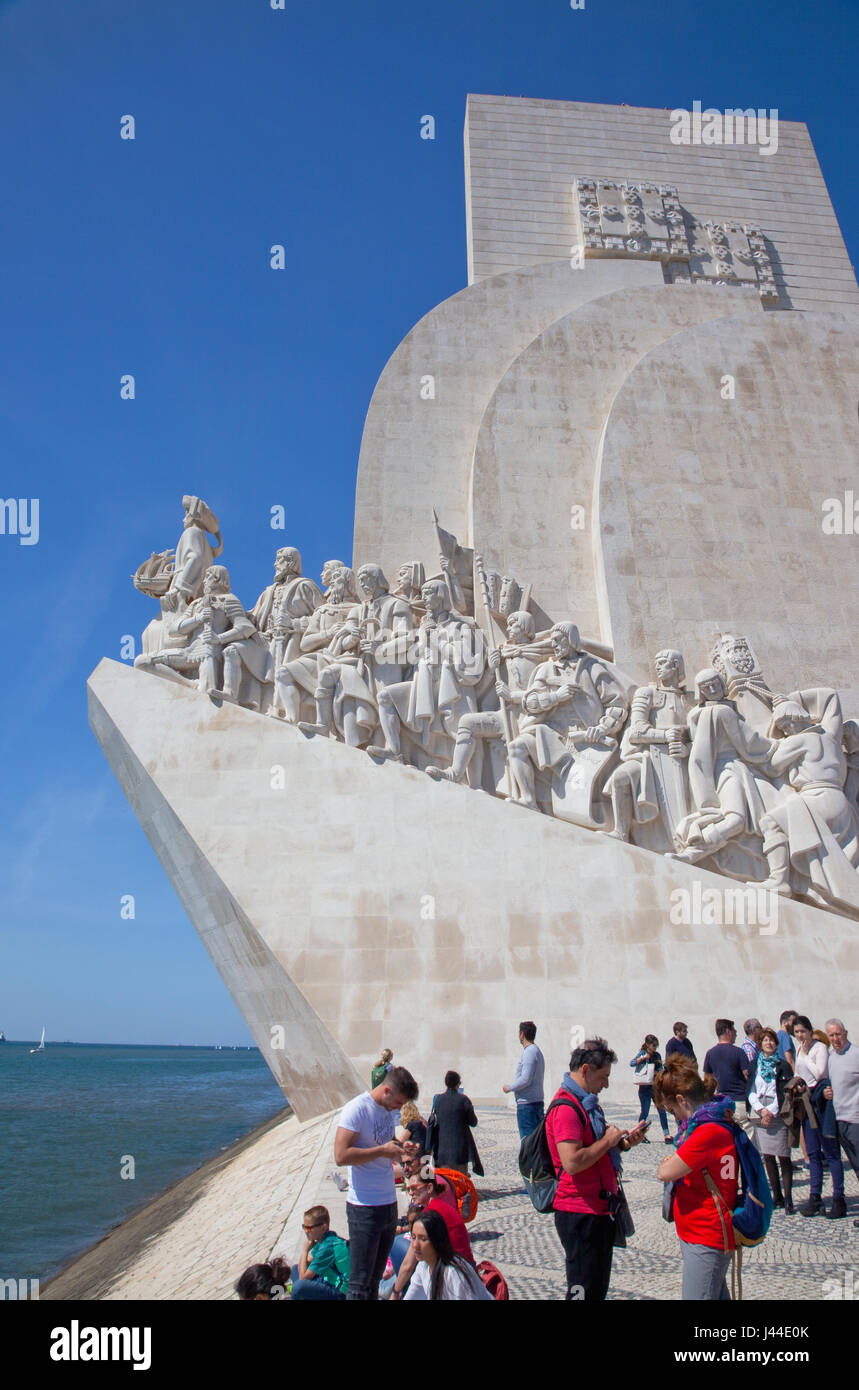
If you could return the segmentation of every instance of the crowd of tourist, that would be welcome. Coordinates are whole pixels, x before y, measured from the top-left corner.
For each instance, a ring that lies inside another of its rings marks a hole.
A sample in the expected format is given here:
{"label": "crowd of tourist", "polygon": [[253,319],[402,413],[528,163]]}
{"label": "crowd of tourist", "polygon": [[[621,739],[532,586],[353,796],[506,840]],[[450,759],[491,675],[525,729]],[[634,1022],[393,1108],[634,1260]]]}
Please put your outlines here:
{"label": "crowd of tourist", "polygon": [[[836,1220],[847,1217],[842,1154],[859,1178],[859,1049],[837,1017],[816,1031],[807,1016],[786,1008],[775,1029],[752,1017],[744,1022],[741,1046],[734,1020],[719,1018],[700,1067],[686,1023],[676,1021],[662,1057],[657,1036],[648,1032],[630,1062],[639,1099],[639,1119],[628,1130],[608,1122],[599,1100],[618,1058],[605,1040],[596,1036],[575,1047],[561,1084],[545,1107],[543,1057],[532,1020],[519,1024],[520,1054],[514,1080],[501,1088],[515,1099],[524,1187],[538,1211],[551,1211],[565,1261],[568,1300],[602,1301],[609,1290],[613,1253],[634,1229],[622,1185],[623,1154],[648,1140],[653,1106],[666,1144],[674,1149],[659,1164],[664,1216],[674,1223],[682,1254],[682,1299],[728,1300],[727,1274],[739,1245],[756,1243],[765,1234],[771,1210]],[[314,1205],[303,1217],[304,1244],[294,1265],[279,1259],[247,1269],[235,1286],[242,1300],[488,1300],[508,1297],[503,1274],[489,1260],[476,1264],[466,1224],[475,1217],[480,1196],[468,1173],[484,1175],[473,1133],[479,1121],[457,1071],[449,1070],[426,1118],[420,1113],[417,1081],[385,1051],[372,1071],[370,1088],[343,1107],[334,1139],[334,1162],[346,1171],[346,1238],[331,1230],[328,1209]],[[801,1147],[809,1172],[809,1198],[797,1208],[793,1203],[794,1149]],[[408,1194],[408,1211],[398,1215],[397,1184]],[[743,1203],[751,1200],[754,1231],[743,1225]],[[832,1187],[829,1207],[824,1204],[824,1168]],[[550,1174],[548,1200],[538,1171]]]}

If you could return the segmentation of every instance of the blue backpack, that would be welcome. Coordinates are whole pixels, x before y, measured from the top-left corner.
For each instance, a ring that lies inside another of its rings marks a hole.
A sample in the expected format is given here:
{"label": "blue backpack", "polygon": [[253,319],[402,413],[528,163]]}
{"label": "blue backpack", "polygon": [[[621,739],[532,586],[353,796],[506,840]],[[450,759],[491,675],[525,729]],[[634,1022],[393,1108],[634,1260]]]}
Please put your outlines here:
{"label": "blue backpack", "polygon": [[[730,1132],[736,1149],[740,1170],[739,1202],[731,1216],[736,1245],[752,1247],[761,1244],[768,1232],[773,1211],[773,1200],[760,1153],[739,1125],[710,1121],[719,1124]],[[709,1172],[704,1168],[703,1175],[707,1186],[714,1198],[724,1229],[723,1200]],[[727,1248],[727,1237],[725,1231],[725,1243]]]}

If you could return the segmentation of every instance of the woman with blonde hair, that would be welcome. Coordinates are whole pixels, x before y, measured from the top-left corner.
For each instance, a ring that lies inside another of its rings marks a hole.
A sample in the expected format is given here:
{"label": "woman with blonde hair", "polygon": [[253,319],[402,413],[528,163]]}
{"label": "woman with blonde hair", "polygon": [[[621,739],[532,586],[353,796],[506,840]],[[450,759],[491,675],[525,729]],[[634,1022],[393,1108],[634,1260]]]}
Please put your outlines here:
{"label": "woman with blonde hair", "polygon": [[662,1070],[655,1074],[653,1085],[655,1102],[673,1113],[678,1123],[677,1151],[663,1160],[656,1175],[664,1182],[673,1184],[673,1217],[683,1254],[682,1300],[722,1301],[730,1298],[725,1278],[736,1243],[731,1218],[737,1200],[739,1163],[732,1135],[734,1100],[716,1093],[716,1079],[711,1075],[702,1078],[691,1059],[673,1055]]}
{"label": "woman with blonde hair", "polygon": [[419,1154],[424,1154],[427,1135],[427,1125],[415,1102],[408,1101],[401,1107],[400,1116],[400,1126],[408,1134],[396,1135],[405,1141],[417,1144]]}

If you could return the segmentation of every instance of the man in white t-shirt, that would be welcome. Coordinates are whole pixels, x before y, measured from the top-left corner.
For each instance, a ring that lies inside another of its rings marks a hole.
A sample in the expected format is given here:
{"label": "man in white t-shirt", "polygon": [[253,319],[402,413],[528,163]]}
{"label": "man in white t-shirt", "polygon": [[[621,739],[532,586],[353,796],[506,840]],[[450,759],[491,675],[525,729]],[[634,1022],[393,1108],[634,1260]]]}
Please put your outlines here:
{"label": "man in white t-shirt", "polygon": [[402,1159],[403,1147],[394,1137],[401,1105],[417,1099],[419,1087],[411,1075],[404,1067],[393,1067],[380,1084],[349,1102],[342,1110],[334,1142],[334,1157],[338,1166],[349,1166],[347,1213],[350,1247],[350,1280],[346,1297],[353,1301],[378,1300],[378,1289],[394,1239],[397,1216],[397,1206],[393,1164]]}

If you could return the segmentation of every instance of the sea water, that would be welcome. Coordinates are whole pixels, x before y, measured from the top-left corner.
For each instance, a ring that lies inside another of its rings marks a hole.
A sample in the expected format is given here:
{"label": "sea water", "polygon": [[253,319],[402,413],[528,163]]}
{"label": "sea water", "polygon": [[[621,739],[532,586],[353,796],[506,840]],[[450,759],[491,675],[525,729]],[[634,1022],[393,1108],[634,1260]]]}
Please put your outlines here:
{"label": "sea water", "polygon": [[46,1280],[136,1209],[283,1109],[285,1100],[259,1050],[47,1043],[44,1053],[31,1057],[28,1044],[0,1042],[0,1279]]}

